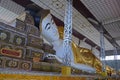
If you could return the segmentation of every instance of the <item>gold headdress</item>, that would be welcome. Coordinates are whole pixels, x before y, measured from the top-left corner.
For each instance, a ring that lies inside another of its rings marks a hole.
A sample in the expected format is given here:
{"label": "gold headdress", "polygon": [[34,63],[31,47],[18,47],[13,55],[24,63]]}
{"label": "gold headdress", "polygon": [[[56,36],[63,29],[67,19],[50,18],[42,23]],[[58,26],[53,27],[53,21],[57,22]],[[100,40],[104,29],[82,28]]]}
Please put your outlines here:
{"label": "gold headdress", "polygon": [[39,26],[40,32],[42,29],[42,21],[50,12],[50,10],[43,10],[37,13],[39,14],[36,15],[40,16],[40,22]]}
{"label": "gold headdress", "polygon": [[[34,17],[34,21],[35,19],[35,17],[39,17],[40,19],[39,26],[40,32],[42,27],[41,26],[42,21],[50,12],[50,10],[45,10],[41,8],[40,7],[33,3],[34,4],[31,4],[27,5],[26,10],[26,11],[30,11],[32,16]],[[37,23],[38,25],[38,22]],[[37,27],[38,27],[38,26],[37,25]]]}

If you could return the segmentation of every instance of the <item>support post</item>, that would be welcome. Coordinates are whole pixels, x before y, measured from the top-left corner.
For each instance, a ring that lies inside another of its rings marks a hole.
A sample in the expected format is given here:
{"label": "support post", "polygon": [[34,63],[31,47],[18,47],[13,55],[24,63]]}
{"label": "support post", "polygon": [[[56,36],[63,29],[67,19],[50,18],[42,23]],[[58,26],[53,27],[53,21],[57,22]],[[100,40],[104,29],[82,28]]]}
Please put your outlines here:
{"label": "support post", "polygon": [[64,50],[64,55],[63,60],[64,66],[62,68],[62,75],[67,75],[67,76],[71,74],[71,66],[70,68],[71,62],[71,57],[72,53],[71,48],[72,34],[72,0],[66,0],[65,14],[64,25],[64,40],[63,44]]}
{"label": "support post", "polygon": [[100,47],[101,47],[100,51],[100,55],[102,63],[102,71],[105,75],[106,71],[105,58],[105,48],[104,37],[104,33],[102,25],[100,23]]}
{"label": "support post", "polygon": [[117,57],[118,51],[117,53],[117,48],[115,46],[114,51],[114,58],[115,64],[116,76],[117,77],[118,70],[118,66]]}
{"label": "support post", "polygon": [[64,40],[63,44],[64,48],[64,58],[63,59],[64,65],[69,66],[70,66],[71,62],[71,57],[70,59],[71,53],[71,49],[70,51],[71,47],[72,35],[72,0],[66,0],[66,4],[65,13],[64,26]]}

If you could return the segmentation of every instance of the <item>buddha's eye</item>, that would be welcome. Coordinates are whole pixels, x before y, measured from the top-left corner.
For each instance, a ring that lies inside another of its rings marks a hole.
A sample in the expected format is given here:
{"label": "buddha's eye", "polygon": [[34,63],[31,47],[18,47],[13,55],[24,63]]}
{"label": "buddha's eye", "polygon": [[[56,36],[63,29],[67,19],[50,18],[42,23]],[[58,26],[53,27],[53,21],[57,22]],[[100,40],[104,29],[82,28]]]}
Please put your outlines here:
{"label": "buddha's eye", "polygon": [[45,29],[48,29],[46,30],[50,29],[51,25],[50,27],[50,23],[47,23],[45,27]]}
{"label": "buddha's eye", "polygon": [[50,29],[50,24],[47,29],[47,30]]}

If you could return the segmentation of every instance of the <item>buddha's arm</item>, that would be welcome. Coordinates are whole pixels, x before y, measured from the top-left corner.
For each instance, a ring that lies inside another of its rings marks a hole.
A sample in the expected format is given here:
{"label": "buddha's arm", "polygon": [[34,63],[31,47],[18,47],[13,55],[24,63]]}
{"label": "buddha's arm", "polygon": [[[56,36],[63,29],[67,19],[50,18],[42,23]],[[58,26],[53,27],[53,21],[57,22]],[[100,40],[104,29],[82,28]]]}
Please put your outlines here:
{"label": "buddha's arm", "polygon": [[72,47],[74,55],[74,62],[76,63],[83,64],[96,68],[96,70],[99,74],[102,70],[102,65],[100,60],[98,58],[97,60],[97,56],[96,58],[89,49],[83,48],[78,47],[75,43],[72,42]]}
{"label": "buddha's arm", "polygon": [[[74,58],[74,62],[79,64],[83,64],[88,65],[92,67],[94,67],[99,71],[101,71],[101,63],[99,59],[98,59],[93,55],[91,50],[84,48],[82,48],[78,46],[72,41],[72,50]],[[63,32],[64,28],[62,27],[58,27],[59,34],[61,39],[63,39]]]}
{"label": "buddha's arm", "polygon": [[74,55],[74,60],[76,63],[85,64],[93,67],[93,62],[95,57],[93,56],[90,50],[85,48],[81,48],[78,46],[76,46],[76,44],[72,42],[72,47]]}

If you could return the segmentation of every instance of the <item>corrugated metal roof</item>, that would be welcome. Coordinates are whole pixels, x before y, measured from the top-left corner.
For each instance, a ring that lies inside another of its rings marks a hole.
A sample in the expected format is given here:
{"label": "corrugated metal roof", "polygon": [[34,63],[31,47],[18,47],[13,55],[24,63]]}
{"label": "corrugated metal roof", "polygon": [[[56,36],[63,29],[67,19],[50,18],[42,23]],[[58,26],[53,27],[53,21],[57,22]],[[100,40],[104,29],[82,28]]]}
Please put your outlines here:
{"label": "corrugated metal roof", "polygon": [[24,11],[24,7],[21,6],[11,0],[1,0],[0,5],[2,7],[16,14],[22,14],[20,13]]}
{"label": "corrugated metal roof", "polygon": [[114,38],[120,37],[120,21],[119,21],[109,24],[104,25],[104,28],[108,31],[110,35]]}
{"label": "corrugated metal roof", "polygon": [[97,19],[97,20],[101,22],[102,21],[108,19],[115,18],[120,16],[120,4],[119,6],[120,2],[119,0],[81,0],[83,3],[90,11]]}
{"label": "corrugated metal roof", "polygon": [[[82,2],[89,10],[96,18],[100,23],[101,21],[104,27],[113,38],[115,39],[119,37],[120,37],[120,1],[118,0],[81,0]],[[119,44],[120,46],[120,43],[118,43]]]}
{"label": "corrugated metal roof", "polygon": [[1,19],[7,22],[10,22],[15,19],[18,15],[2,7],[0,7],[0,19]]}
{"label": "corrugated metal roof", "polygon": [[13,20],[17,17],[18,17],[18,15],[22,13],[24,11],[24,7],[21,6],[10,0],[1,0],[0,5],[0,17],[1,21],[11,22]]}

